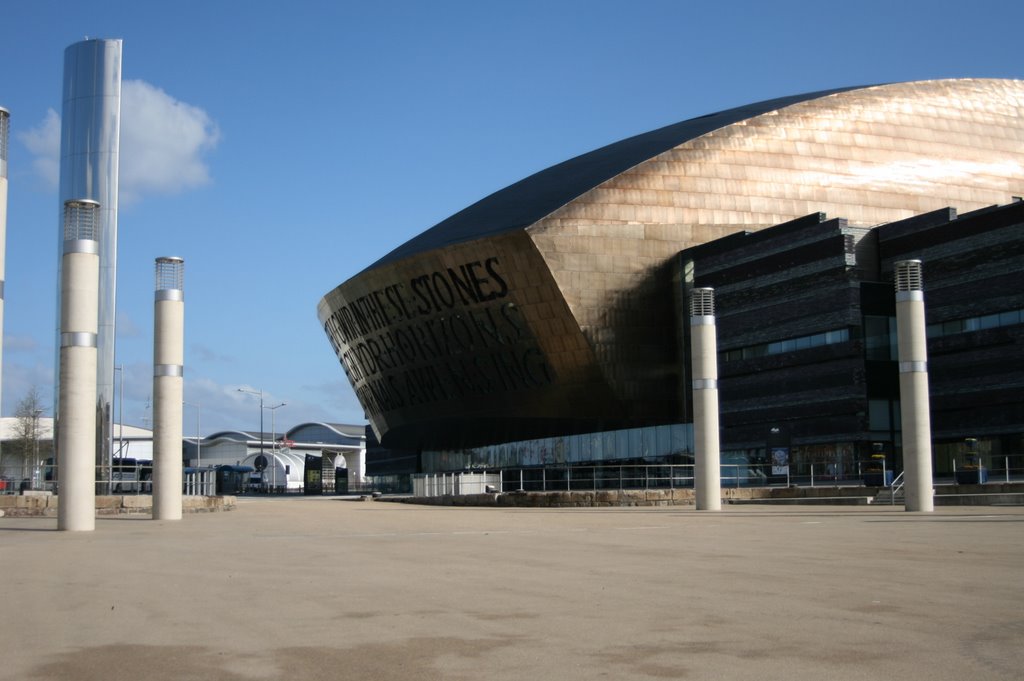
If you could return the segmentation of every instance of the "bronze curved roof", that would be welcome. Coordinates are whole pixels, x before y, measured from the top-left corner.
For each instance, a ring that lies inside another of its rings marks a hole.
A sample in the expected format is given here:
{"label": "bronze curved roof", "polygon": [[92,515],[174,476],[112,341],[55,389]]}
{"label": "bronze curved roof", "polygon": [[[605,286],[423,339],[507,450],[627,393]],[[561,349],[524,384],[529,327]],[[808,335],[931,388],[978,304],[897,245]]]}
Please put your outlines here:
{"label": "bronze curved roof", "polygon": [[861,87],[846,87],[772,99],[700,116],[621,140],[542,170],[488,196],[446,219],[395,249],[366,269],[371,269],[422,252],[529,226],[591,189],[633,167],[683,143],[720,128],[778,109]]}
{"label": "bronze curved roof", "polygon": [[1024,80],[954,79],[838,89],[770,100],[697,118],[623,140],[548,168],[485,198],[427,230],[326,294],[318,307],[318,317],[378,437],[385,446],[446,447],[679,421],[685,414],[681,345],[677,339],[679,285],[670,266],[681,251],[742,231],[755,231],[818,212],[867,228],[950,206],[964,212],[1006,202],[1024,192]]}

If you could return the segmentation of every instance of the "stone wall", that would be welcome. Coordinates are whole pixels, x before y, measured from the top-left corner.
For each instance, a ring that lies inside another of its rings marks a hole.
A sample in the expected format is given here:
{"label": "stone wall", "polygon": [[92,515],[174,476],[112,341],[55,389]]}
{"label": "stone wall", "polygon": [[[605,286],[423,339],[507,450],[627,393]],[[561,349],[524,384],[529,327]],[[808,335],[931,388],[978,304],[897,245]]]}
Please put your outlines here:
{"label": "stone wall", "polygon": [[[635,506],[694,506],[694,489],[666,489],[662,490],[620,490],[545,492],[515,492],[500,494],[479,494],[455,496],[386,498],[380,499],[408,503],[430,505],[524,507],[612,507]],[[849,503],[864,500],[873,495],[878,490],[861,487],[838,488],[823,487],[819,488],[758,488],[722,489],[722,498],[727,503],[755,500],[800,499],[807,501],[832,499],[839,503]]]}
{"label": "stone wall", "polygon": [[[30,492],[17,495],[0,495],[0,515],[23,517],[56,517],[57,513],[59,497],[48,492]],[[112,495],[96,497],[96,515],[101,516],[134,515],[149,515],[152,511],[152,495]],[[236,503],[236,496],[183,496],[183,513],[196,513],[234,510]]]}
{"label": "stone wall", "polygon": [[[636,506],[694,506],[695,502],[693,489],[669,489],[665,490],[625,490],[541,492],[519,492],[429,497],[382,497],[377,500],[426,505],[517,507],[613,507]],[[722,499],[725,504],[760,503],[831,504],[867,504],[872,502],[882,488],[857,486],[845,487],[823,487],[757,488],[722,488]],[[982,485],[936,486],[936,505],[981,505],[1004,504],[1024,505],[1024,483],[997,483]]]}

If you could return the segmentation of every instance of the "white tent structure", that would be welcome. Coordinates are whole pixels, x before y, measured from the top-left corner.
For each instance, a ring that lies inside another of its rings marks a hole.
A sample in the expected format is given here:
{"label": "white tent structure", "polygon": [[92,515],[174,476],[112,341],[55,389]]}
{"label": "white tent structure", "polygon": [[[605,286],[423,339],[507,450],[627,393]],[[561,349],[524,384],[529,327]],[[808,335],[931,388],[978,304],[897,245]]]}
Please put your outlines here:
{"label": "white tent structure", "polygon": [[[250,485],[267,491],[284,492],[301,490],[304,482],[305,455],[301,452],[294,452],[289,449],[268,449],[262,454],[258,451],[247,456],[242,462],[242,466],[251,466],[257,471],[250,475]],[[266,466],[261,468],[257,463],[261,455],[266,461]]]}

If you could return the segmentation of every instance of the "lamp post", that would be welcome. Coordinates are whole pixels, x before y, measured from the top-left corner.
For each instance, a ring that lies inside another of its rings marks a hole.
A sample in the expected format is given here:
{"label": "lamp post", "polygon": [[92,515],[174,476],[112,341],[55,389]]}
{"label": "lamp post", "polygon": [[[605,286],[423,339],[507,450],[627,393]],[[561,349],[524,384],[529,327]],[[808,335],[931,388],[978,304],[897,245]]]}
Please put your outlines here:
{"label": "lamp post", "polygon": [[[118,432],[118,458],[123,458],[123,415],[124,369],[123,365],[117,365],[113,368],[119,376],[119,380],[118,419],[119,423]],[[111,430],[110,439],[111,437],[110,450],[113,451],[113,432]],[[112,466],[112,457],[107,463]]]}
{"label": "lamp post", "polygon": [[195,407],[197,411],[196,442],[197,447],[196,468],[201,468],[201,403],[191,403],[187,401],[183,401],[184,405]]}
{"label": "lamp post", "polygon": [[276,436],[275,413],[277,409],[286,405],[287,404],[283,402],[273,406],[263,407],[271,411],[272,419],[272,456],[274,461],[272,486],[276,488]]}
{"label": "lamp post", "polygon": [[260,455],[264,455],[264,440],[263,421],[264,401],[262,389],[254,390],[242,388],[236,389],[240,392],[258,396],[260,400]]}
{"label": "lamp post", "polygon": [[45,476],[43,473],[41,481],[40,476],[39,453],[39,441],[40,437],[39,430],[39,423],[41,415],[44,410],[40,408],[36,408],[32,413],[33,462],[31,475],[33,480],[33,485],[32,489],[42,489],[45,484]]}

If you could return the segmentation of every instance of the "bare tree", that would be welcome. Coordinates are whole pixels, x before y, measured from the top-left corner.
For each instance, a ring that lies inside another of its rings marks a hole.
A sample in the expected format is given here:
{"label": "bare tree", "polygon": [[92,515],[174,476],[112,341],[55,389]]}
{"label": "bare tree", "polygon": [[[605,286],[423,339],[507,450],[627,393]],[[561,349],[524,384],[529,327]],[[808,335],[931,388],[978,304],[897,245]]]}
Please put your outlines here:
{"label": "bare tree", "polygon": [[43,410],[39,393],[37,387],[32,387],[19,403],[15,411],[15,438],[16,446],[21,452],[23,464],[23,478],[31,479],[39,464],[40,416]]}

